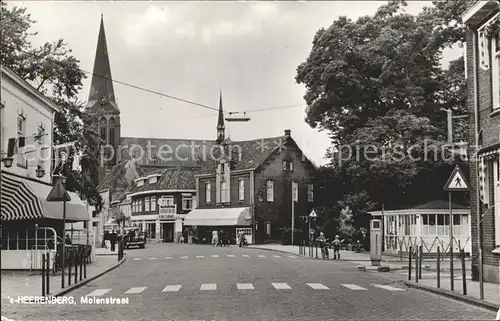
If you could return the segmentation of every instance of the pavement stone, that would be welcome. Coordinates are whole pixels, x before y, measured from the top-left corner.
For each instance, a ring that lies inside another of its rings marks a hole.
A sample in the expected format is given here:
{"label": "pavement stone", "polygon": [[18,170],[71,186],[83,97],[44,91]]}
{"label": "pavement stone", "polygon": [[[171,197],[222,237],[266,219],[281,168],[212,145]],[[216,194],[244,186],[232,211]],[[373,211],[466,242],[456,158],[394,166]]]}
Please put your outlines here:
{"label": "pavement stone", "polygon": [[[127,262],[104,276],[70,293],[77,303],[72,305],[34,306],[10,304],[2,307],[2,314],[16,320],[55,320],[68,319],[101,320],[303,320],[404,320],[427,319],[452,320],[482,320],[494,318],[495,312],[457,302],[437,295],[406,287],[401,280],[394,280],[386,274],[356,272],[349,262],[312,260],[294,255],[280,255],[276,257],[267,251],[236,247],[220,248],[205,246],[164,244],[127,252]],[[96,299],[127,298],[129,304],[84,304],[79,301],[93,293]],[[157,260],[148,260],[154,256]]]}

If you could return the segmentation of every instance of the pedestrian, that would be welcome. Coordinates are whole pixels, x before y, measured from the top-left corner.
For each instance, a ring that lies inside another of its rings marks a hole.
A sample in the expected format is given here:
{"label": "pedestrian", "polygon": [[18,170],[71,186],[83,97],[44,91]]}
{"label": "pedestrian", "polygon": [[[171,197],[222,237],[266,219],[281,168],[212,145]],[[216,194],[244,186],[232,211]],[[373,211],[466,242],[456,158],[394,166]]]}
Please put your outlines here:
{"label": "pedestrian", "polygon": [[334,255],[333,259],[340,259],[340,249],[341,243],[338,235],[336,235],[334,241],[332,243],[334,251]]}
{"label": "pedestrian", "polygon": [[218,234],[217,230],[213,230],[212,233],[212,246],[216,246],[218,243]]}
{"label": "pedestrian", "polygon": [[116,251],[115,250],[116,243],[118,239],[116,232],[115,233],[114,229],[110,237],[111,249],[112,252]]}
{"label": "pedestrian", "polygon": [[65,244],[67,245],[71,245],[72,243],[70,236],[67,234],[66,233],[65,240]]}
{"label": "pedestrian", "polygon": [[223,230],[221,229],[218,233],[218,241],[217,246],[218,246],[222,247],[224,244],[224,239]]}

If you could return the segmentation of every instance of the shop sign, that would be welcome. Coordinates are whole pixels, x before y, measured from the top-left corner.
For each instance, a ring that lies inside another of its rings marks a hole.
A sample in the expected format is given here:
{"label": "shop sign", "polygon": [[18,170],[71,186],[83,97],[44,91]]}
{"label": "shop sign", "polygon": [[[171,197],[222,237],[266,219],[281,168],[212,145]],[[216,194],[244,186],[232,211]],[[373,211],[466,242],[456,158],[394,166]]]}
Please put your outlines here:
{"label": "shop sign", "polygon": [[159,214],[158,217],[160,219],[175,219],[176,217],[176,215],[174,214]]}

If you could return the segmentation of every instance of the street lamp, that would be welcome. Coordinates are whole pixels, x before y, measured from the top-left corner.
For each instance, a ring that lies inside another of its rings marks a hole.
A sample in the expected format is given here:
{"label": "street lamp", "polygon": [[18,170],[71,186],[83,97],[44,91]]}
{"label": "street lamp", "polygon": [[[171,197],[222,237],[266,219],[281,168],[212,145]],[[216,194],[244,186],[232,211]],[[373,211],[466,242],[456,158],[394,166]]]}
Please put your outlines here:
{"label": "street lamp", "polygon": [[38,178],[42,178],[45,174],[45,170],[40,166],[42,165],[37,165],[37,169],[35,171],[37,179]]}
{"label": "street lamp", "polygon": [[13,158],[11,157],[6,157],[2,159],[2,163],[3,162],[5,167],[8,168],[12,167],[13,162]]}

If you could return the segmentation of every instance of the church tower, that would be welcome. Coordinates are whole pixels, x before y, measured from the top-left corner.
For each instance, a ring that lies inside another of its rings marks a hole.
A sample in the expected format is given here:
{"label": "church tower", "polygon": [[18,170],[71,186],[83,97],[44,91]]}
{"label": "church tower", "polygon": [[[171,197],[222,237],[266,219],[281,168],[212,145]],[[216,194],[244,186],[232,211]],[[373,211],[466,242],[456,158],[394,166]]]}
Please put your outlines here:
{"label": "church tower", "polygon": [[219,110],[217,128],[217,136],[216,143],[217,145],[221,145],[225,140],[225,128],[223,112],[222,95],[222,91],[221,89],[220,93]]}
{"label": "church tower", "polygon": [[102,157],[99,169],[99,183],[101,183],[105,176],[109,171],[112,166],[116,165],[121,156],[117,156],[120,151],[119,147],[121,139],[120,134],[120,111],[117,104],[113,86],[110,63],[103,20],[103,15],[101,15],[101,19],[96,51],[87,109],[88,113],[92,116],[94,125],[98,128],[99,135],[104,142],[105,147],[101,157]]}

